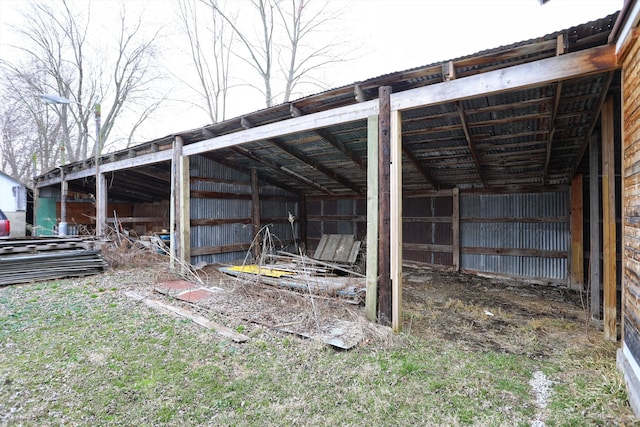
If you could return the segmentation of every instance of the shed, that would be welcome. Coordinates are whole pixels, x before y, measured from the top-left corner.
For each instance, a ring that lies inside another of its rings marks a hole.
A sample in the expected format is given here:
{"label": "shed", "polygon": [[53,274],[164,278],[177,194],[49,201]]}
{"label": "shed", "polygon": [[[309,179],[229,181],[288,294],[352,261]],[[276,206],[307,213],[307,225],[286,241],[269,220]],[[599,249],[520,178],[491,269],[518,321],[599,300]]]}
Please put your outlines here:
{"label": "shed", "polygon": [[26,232],[27,191],[26,186],[21,182],[0,171],[0,208],[10,220],[11,226],[11,236],[24,236]]}
{"label": "shed", "polygon": [[615,46],[608,41],[619,13],[598,20],[533,39],[358,82],[221,122],[163,137],[128,149],[100,156],[97,168],[92,159],[63,166],[36,178],[38,204],[53,206],[59,221],[95,228],[99,236],[114,218],[141,233],[169,229],[173,255],[186,261],[216,263],[242,258],[259,230],[267,224],[283,245],[297,242],[312,252],[324,234],[349,234],[367,242],[367,314],[399,330],[402,317],[402,265],[410,263],[478,274],[516,278],[540,284],[590,290],[591,316],[605,319],[606,336],[617,340],[615,300],[619,275],[607,273],[619,269],[614,224],[619,217],[620,129],[621,74]]}

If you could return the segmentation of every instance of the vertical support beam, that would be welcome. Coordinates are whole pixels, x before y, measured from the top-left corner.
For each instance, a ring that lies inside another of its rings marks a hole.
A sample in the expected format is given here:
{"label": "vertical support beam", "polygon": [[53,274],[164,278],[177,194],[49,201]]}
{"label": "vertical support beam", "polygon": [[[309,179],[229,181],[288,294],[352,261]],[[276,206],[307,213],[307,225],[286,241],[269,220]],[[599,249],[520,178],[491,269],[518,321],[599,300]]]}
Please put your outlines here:
{"label": "vertical support beam", "polygon": [[460,231],[459,198],[459,188],[452,188],[452,202],[453,206],[452,217],[452,233],[453,255],[453,265],[454,271],[460,271]]}
{"label": "vertical support beam", "polygon": [[173,143],[173,147],[171,171],[171,185],[170,208],[170,268],[175,269],[180,252],[178,235],[181,229],[180,220],[180,203],[181,199],[180,192],[180,176],[181,178],[180,167],[182,152],[183,141],[180,136],[176,136]]}
{"label": "vertical support beam", "polygon": [[58,229],[58,234],[61,236],[67,236],[67,213],[66,215],[67,207],[67,203],[66,203],[68,192],[68,182],[64,177],[64,171],[61,167],[61,188],[60,211],[60,221]]}
{"label": "vertical support beam", "polygon": [[260,212],[259,183],[258,174],[256,168],[251,168],[251,207],[252,229],[252,237],[255,244],[253,248],[253,254],[255,259],[259,258],[261,254],[260,239],[257,237],[260,231],[261,219]]}
{"label": "vertical support beam", "polygon": [[31,235],[33,236],[37,236],[41,235],[38,225],[40,221],[39,214],[40,199],[39,192],[40,194],[39,188],[36,187],[36,183],[34,178],[33,185],[33,221]]}
{"label": "vertical support beam", "polygon": [[400,332],[402,329],[403,318],[402,313],[402,265],[403,261],[402,250],[402,202],[403,198],[402,183],[402,165],[403,161],[401,111],[392,111],[390,117],[390,230],[390,273],[392,288],[392,328],[394,332]]}
{"label": "vertical support beam", "polygon": [[373,321],[377,320],[378,280],[378,211],[379,207],[378,180],[378,115],[373,115],[368,117],[367,154],[367,233],[366,290],[365,313],[368,320]]}
{"label": "vertical support beam", "polygon": [[571,196],[571,213],[570,217],[571,239],[571,261],[570,288],[576,290],[583,291],[584,279],[584,251],[583,228],[583,191],[582,174],[576,174],[572,179],[570,188]]}
{"label": "vertical support beam", "polygon": [[189,156],[181,156],[180,161],[180,209],[178,217],[180,219],[179,248],[180,252],[179,256],[183,263],[183,267],[191,264],[191,241],[190,208],[190,160]]}
{"label": "vertical support beam", "polygon": [[[298,254],[305,253],[307,246],[307,213],[306,198],[305,194],[301,192],[298,198],[298,231],[299,234],[298,239]],[[303,252],[299,252],[302,247]]]}
{"label": "vertical support beam", "polygon": [[102,173],[98,173],[97,177],[96,188],[96,237],[105,236],[106,229],[107,207],[107,183],[106,176]]}
{"label": "vertical support beam", "polygon": [[615,184],[614,137],[614,113],[613,98],[609,96],[603,105],[601,112],[602,144],[602,188],[603,210],[603,273],[604,303],[603,307],[604,313],[604,338],[611,341],[617,341],[617,298],[616,261]]}
{"label": "vertical support beam", "polygon": [[378,249],[379,253],[378,260],[379,292],[378,296],[379,310],[378,320],[384,325],[389,325],[392,318],[392,295],[390,271],[390,118],[391,114],[390,103],[391,88],[387,86],[379,87],[379,139],[378,167],[379,183],[378,189],[379,195],[379,236]]}
{"label": "vertical support beam", "polygon": [[589,159],[590,223],[590,250],[589,275],[590,297],[590,312],[593,319],[599,320],[601,302],[600,297],[601,285],[600,262],[600,212],[599,189],[599,138],[595,135],[591,137],[589,150]]}

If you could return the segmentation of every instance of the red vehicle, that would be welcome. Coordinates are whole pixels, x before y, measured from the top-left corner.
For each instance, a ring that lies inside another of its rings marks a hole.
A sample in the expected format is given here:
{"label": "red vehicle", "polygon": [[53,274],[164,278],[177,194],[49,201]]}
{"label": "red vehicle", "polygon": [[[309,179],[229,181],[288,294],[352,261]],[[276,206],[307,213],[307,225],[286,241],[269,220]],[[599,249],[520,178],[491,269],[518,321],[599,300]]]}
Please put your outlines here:
{"label": "red vehicle", "polygon": [[4,213],[0,209],[0,237],[8,237],[10,234],[10,222],[9,220]]}

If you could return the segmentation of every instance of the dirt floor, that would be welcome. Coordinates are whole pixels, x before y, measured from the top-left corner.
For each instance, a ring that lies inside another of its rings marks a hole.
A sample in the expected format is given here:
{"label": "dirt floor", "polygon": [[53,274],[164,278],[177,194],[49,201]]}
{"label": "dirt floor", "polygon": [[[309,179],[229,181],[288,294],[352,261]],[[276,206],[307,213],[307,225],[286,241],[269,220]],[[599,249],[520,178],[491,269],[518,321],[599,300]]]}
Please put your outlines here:
{"label": "dirt floor", "polygon": [[[601,333],[596,325],[587,322],[586,301],[581,301],[580,293],[560,288],[511,280],[501,280],[429,269],[405,268],[403,290],[404,332],[424,338],[436,337],[456,342],[464,348],[475,351],[487,349],[514,354],[523,354],[533,358],[546,358],[575,344],[590,346],[591,337]],[[216,291],[213,297],[191,305],[192,309],[228,326],[249,335],[254,328],[265,328],[300,336],[319,336],[339,324],[346,335],[352,334],[351,339],[366,341],[364,307],[340,299],[281,289],[259,283],[259,276],[246,281],[221,273],[213,264],[198,272],[205,286]],[[167,299],[149,287],[145,296],[160,299]],[[165,276],[157,278],[157,282],[173,279]]]}

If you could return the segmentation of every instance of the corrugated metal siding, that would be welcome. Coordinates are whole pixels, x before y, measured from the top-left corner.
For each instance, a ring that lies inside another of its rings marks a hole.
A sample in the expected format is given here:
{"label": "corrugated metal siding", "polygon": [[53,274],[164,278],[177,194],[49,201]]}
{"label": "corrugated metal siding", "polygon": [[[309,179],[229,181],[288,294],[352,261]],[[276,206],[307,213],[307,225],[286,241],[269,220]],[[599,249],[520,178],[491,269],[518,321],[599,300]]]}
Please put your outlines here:
{"label": "corrugated metal siding", "polygon": [[313,199],[307,200],[307,240],[310,250],[314,250],[323,234],[343,234],[354,235],[357,240],[363,241],[366,236],[366,219],[363,221],[366,215],[366,201],[363,199],[346,198],[344,199]]}
{"label": "corrugated metal siding", "polygon": [[[190,160],[190,171],[192,178],[191,191],[205,191],[235,194],[251,194],[251,176],[226,167],[201,156],[192,156]],[[244,244],[248,246],[253,240],[253,229],[251,224],[239,222],[235,223],[212,225],[196,225],[191,227],[191,249]],[[208,198],[192,197],[190,201],[191,219],[246,219],[251,217],[251,199],[246,199]],[[287,220],[289,212],[297,216],[297,203],[277,200],[260,200],[261,218]],[[203,261],[210,263],[229,262],[245,258],[247,252],[243,250],[213,254],[192,256],[192,263]],[[289,221],[268,225],[277,250],[289,248],[281,243],[293,238]],[[260,185],[260,195],[279,196],[293,196],[287,192],[272,186]],[[205,179],[212,178],[226,182],[216,182]],[[296,233],[298,228],[295,223]]]}
{"label": "corrugated metal siding", "polygon": [[464,248],[515,249],[524,249],[567,252],[569,248],[570,231],[566,219],[559,222],[517,222],[516,218],[533,218],[568,217],[568,195],[566,191],[545,193],[488,195],[484,194],[461,194],[460,199],[460,226],[461,268],[474,271],[519,276],[524,278],[547,279],[555,281],[567,281],[567,258],[500,255],[492,254],[476,254],[464,253]]}
{"label": "corrugated metal siding", "polygon": [[[428,250],[426,246],[424,250],[418,250],[415,246],[403,248],[403,258],[408,261],[412,261],[439,266],[453,266],[452,248],[453,242],[452,224],[451,219],[453,211],[453,200],[451,195],[430,197],[426,196],[407,198],[403,199],[403,218],[412,219],[403,221],[403,243],[414,245],[430,245],[447,246],[450,250],[446,252]],[[440,222],[442,218],[448,218],[448,222]],[[437,222],[429,218],[438,217]]]}

